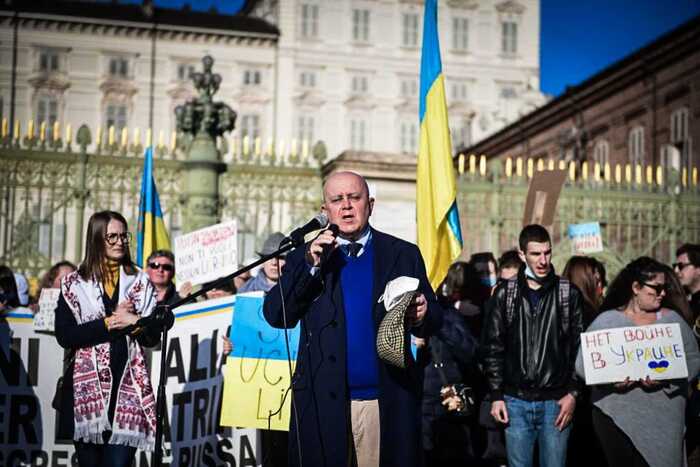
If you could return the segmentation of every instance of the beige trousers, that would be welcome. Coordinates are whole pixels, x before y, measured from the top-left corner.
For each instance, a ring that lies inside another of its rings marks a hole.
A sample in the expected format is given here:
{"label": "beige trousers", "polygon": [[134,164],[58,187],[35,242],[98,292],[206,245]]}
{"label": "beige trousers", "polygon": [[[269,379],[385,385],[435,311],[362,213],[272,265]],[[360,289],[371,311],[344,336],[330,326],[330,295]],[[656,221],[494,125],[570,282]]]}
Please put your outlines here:
{"label": "beige trousers", "polygon": [[355,467],[379,467],[380,433],[379,413],[378,400],[352,400],[350,405],[351,427],[352,434],[349,465]]}

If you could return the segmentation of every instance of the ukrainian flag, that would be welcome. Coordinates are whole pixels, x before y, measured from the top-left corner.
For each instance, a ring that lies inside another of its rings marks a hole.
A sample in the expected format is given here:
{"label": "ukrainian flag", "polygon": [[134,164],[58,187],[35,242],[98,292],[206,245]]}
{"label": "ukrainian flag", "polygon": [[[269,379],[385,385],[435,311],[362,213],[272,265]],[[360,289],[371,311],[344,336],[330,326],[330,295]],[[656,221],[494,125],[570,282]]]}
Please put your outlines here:
{"label": "ukrainian flag", "polygon": [[145,152],[139,209],[137,240],[137,253],[136,262],[139,267],[144,267],[148,257],[153,251],[161,249],[170,249],[170,240],[164,222],[158,195],[153,174],[153,164],[152,147],[148,147]]}
{"label": "ukrainian flag", "polygon": [[462,237],[456,201],[456,182],[453,163],[445,93],[444,78],[442,73],[437,23],[437,0],[425,0],[425,7],[421,67],[419,112],[420,130],[420,143],[417,167],[417,235],[418,246],[425,261],[428,279],[435,290],[445,278],[449,267],[462,251]]}

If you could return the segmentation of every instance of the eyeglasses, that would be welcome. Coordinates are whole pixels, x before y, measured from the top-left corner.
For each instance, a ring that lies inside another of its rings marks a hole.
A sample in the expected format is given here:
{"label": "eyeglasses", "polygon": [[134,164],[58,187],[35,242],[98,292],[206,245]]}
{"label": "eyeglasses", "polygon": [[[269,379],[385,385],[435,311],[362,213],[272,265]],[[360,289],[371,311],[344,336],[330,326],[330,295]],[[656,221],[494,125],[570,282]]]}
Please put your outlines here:
{"label": "eyeglasses", "polygon": [[685,267],[693,265],[692,263],[685,263],[679,262],[677,263],[673,263],[673,266],[674,270],[677,269],[680,271],[682,271]]}
{"label": "eyeglasses", "polygon": [[667,292],[668,288],[667,284],[652,284],[644,282],[641,284],[650,288],[654,290],[656,294],[656,295],[660,295],[663,292]]}
{"label": "eyeglasses", "polygon": [[174,265],[167,263],[151,262],[147,264],[150,269],[158,270],[156,269],[162,269],[163,271],[170,272],[174,271]]}
{"label": "eyeglasses", "polygon": [[122,233],[109,233],[105,235],[105,241],[110,245],[114,245],[120,240],[125,245],[130,243],[132,237],[130,232],[124,232]]}

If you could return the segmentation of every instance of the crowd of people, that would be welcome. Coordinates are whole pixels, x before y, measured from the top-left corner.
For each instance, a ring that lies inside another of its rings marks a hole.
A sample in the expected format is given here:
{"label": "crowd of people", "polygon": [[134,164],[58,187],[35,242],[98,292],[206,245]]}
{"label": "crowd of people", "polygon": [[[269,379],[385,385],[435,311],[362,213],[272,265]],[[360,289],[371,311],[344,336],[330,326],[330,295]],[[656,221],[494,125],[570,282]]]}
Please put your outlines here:
{"label": "crowd of people", "polygon": [[[474,253],[468,261],[453,262],[437,291],[431,289],[418,247],[372,228],[368,222],[374,206],[365,179],[349,171],[332,174],[324,184],[322,209],[337,228],[324,230],[302,248],[264,264],[254,276],[246,275],[208,292],[205,299],[258,290],[266,294],[263,311],[272,327],[291,327],[302,324],[293,388],[293,407],[289,435],[269,432],[262,437],[263,465],[336,466],[562,466],[566,465],[651,466],[700,466],[700,395],[697,378],[700,368],[700,245],[686,244],[679,248],[672,267],[647,256],[628,263],[608,285],[605,264],[590,256],[571,256],[559,276],[552,265],[552,241],[546,228],[532,224],[522,229],[515,248],[497,257],[491,252]],[[136,325],[139,318],[150,315],[158,304],[173,304],[190,294],[190,285],[174,288],[175,256],[166,249],[152,252],[142,273],[132,262],[127,222],[118,212],[104,211],[92,215],[87,228],[85,256],[78,266],[64,260],[52,266],[41,279],[39,289],[52,288],[62,291],[55,312],[55,334],[60,345],[67,349],[65,388],[58,402],[60,435],[74,441],[80,466],[130,464],[137,449],[152,449],[155,423],[153,392],[145,367],[144,348],[158,346],[160,335]],[[682,379],[626,379],[610,384],[587,385],[580,338],[582,332],[655,324],[678,324],[689,377]],[[402,275],[418,279],[415,292],[405,311],[404,335],[416,348],[403,368],[381,358],[377,351],[377,329],[386,312],[380,299],[388,282]],[[27,280],[0,265],[0,311],[26,306],[36,310],[36,297],[29,297]],[[276,250],[285,235],[274,232],[257,253],[262,257]],[[143,378],[122,378],[128,368]],[[224,352],[230,352],[234,344],[224,337]]]}

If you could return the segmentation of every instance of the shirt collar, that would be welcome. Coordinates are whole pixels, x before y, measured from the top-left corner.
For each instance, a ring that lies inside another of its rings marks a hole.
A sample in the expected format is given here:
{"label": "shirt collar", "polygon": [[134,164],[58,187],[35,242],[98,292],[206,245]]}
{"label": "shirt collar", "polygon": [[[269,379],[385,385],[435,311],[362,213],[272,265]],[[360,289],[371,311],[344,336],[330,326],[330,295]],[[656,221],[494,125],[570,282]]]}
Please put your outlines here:
{"label": "shirt collar", "polygon": [[[357,255],[358,257],[363,254],[369,241],[372,239],[371,230],[369,224],[365,229],[364,233],[360,237],[356,242],[362,246]],[[353,242],[352,241],[338,236],[337,241],[338,245],[343,249],[343,252],[347,253],[346,246]]]}

